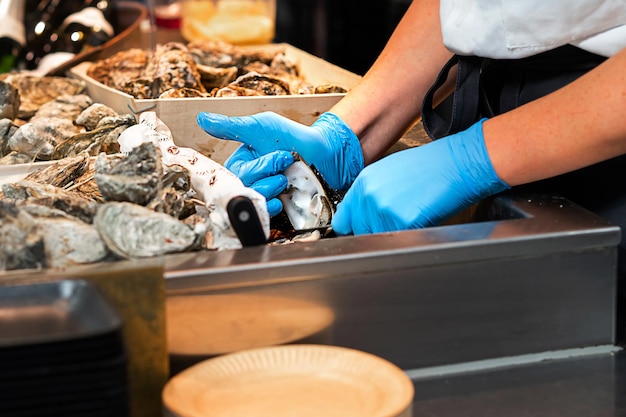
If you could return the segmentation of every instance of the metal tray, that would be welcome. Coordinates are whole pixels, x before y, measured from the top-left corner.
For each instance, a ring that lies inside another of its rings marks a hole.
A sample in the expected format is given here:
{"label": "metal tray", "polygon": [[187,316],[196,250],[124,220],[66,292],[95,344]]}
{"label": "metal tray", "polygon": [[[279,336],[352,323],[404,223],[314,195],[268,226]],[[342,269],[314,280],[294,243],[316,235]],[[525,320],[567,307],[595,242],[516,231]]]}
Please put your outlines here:
{"label": "metal tray", "polygon": [[83,339],[117,331],[121,329],[122,322],[120,317],[95,286],[85,281],[76,279],[51,282],[0,287],[0,349],[28,345]]}
{"label": "metal tray", "polygon": [[317,303],[333,311],[334,320],[324,343],[360,349],[385,358],[405,369],[410,369],[565,349],[614,344],[617,248],[620,238],[620,228],[561,197],[509,193],[481,202],[470,222],[394,233],[343,237],[279,246],[248,247],[241,250],[187,254],[165,257],[165,274],[168,299],[202,295],[208,299],[203,308],[204,317],[212,317],[210,297],[231,294],[280,297]]}

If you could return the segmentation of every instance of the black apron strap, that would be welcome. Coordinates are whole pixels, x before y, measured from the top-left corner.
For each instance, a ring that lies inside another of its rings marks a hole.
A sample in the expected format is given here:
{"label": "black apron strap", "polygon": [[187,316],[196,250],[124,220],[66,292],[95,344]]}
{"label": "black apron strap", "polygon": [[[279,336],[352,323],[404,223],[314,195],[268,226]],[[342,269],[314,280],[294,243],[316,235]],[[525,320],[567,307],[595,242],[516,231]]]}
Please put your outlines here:
{"label": "black apron strap", "polygon": [[[570,45],[566,45],[531,57],[513,60],[502,60],[486,59],[474,56],[464,56],[454,55],[441,70],[435,82],[427,92],[422,105],[422,121],[425,131],[433,140],[459,132],[468,128],[482,117],[492,117],[515,108],[557,90],[603,62],[606,58],[585,51]],[[434,96],[448,78],[450,72],[456,64],[457,74],[454,93],[435,108],[433,106]]]}
{"label": "black apron strap", "polygon": [[[473,124],[478,119],[479,105],[479,92],[482,58],[471,56],[464,56],[454,55],[445,65],[440,72],[435,82],[425,96],[422,107],[422,121],[426,132],[433,140],[464,130]],[[451,98],[451,113],[447,116],[442,114],[433,107],[433,101],[435,93],[446,81],[450,71],[456,64],[457,74],[454,92]]]}

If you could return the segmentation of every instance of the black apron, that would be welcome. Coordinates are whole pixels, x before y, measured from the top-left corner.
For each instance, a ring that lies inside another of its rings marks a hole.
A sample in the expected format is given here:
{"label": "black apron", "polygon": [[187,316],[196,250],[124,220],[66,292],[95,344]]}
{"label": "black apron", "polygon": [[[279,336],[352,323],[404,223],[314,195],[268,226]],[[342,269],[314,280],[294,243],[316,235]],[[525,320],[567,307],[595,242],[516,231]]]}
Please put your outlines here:
{"label": "black apron", "polygon": [[[425,98],[422,109],[422,119],[425,131],[434,140],[466,129],[483,117],[491,117],[505,112],[557,90],[602,63],[607,58],[570,46],[564,46],[532,57],[515,60],[493,60],[476,57],[454,56],[446,65]],[[620,227],[622,231],[622,240],[618,248],[618,310],[616,339],[620,344],[626,341],[626,154],[570,173],[513,188],[520,191],[562,196]],[[446,81],[449,71],[457,65],[457,79],[454,93],[436,108],[432,106],[434,93]]]}

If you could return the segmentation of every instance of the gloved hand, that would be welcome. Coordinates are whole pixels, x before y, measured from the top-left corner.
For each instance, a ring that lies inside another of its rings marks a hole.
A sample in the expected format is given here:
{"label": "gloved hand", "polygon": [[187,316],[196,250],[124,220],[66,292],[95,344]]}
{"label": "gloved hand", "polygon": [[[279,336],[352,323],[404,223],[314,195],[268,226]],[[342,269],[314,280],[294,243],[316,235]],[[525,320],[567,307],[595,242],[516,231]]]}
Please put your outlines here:
{"label": "gloved hand", "polygon": [[338,116],[329,112],[324,113],[309,127],[272,112],[265,112],[249,116],[229,117],[219,114],[202,112],[197,115],[197,123],[204,131],[217,138],[238,141],[243,144],[225,161],[225,166],[239,177],[245,185],[252,187],[267,198],[269,215],[275,215],[282,209],[282,205],[276,197],[287,186],[287,179],[279,173],[293,163],[292,152],[296,152],[310,165],[315,166],[330,187],[340,190],[345,190],[350,186],[364,165],[362,153],[358,138]]}
{"label": "gloved hand", "polygon": [[483,119],[466,130],[422,146],[394,153],[366,167],[359,175],[339,205],[332,221],[333,230],[338,234],[360,234],[404,230],[437,225],[463,209],[489,196],[496,194],[509,188],[495,173],[485,146],[482,130]]}

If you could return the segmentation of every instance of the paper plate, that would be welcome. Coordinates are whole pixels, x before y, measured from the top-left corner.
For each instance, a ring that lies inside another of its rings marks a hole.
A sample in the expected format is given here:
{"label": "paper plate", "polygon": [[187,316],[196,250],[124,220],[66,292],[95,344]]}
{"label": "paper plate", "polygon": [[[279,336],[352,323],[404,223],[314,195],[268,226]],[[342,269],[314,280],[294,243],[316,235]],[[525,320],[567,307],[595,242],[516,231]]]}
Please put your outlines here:
{"label": "paper plate", "polygon": [[270,346],[294,342],[318,335],[321,340],[312,340],[311,343],[321,343],[325,330],[329,329],[334,321],[334,313],[329,307],[312,302],[293,298],[252,294],[214,294],[210,295],[169,296],[166,301],[166,314],[168,350],[171,354],[184,355],[210,356],[234,352],[246,349]]}
{"label": "paper plate", "polygon": [[58,161],[39,161],[26,164],[0,165],[0,186],[7,183],[11,183],[16,182],[21,180],[29,174],[34,171],[43,169],[53,164]]}
{"label": "paper plate", "polygon": [[288,345],[255,349],[229,354],[204,361],[178,374],[168,381],[163,390],[163,403],[170,415],[181,417],[294,417],[410,417],[414,392],[411,380],[400,368],[377,356],[356,350],[341,347],[320,345]]}

